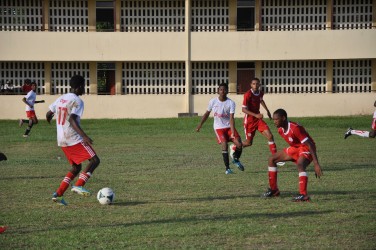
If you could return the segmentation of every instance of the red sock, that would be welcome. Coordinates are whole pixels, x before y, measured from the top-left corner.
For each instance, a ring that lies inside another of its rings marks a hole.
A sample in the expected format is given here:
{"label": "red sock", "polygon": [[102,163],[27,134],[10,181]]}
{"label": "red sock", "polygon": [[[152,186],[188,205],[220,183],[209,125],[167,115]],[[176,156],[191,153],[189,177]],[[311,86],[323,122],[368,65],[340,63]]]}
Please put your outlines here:
{"label": "red sock", "polygon": [[299,175],[299,188],[300,194],[307,195],[307,191],[308,177],[307,172],[300,172]]}
{"label": "red sock", "polygon": [[70,182],[75,178],[75,175],[70,172],[68,172],[66,176],[64,178],[60,185],[60,186],[57,191],[57,195],[60,196],[62,196],[69,186]]}
{"label": "red sock", "polygon": [[79,176],[79,178],[76,183],[75,186],[84,186],[89,179],[91,175],[88,171],[88,173],[81,172]]}
{"label": "red sock", "polygon": [[268,167],[269,183],[270,188],[273,190],[278,190],[277,181],[277,168],[275,167]]}
{"label": "red sock", "polygon": [[277,148],[276,145],[274,141],[270,142],[268,142],[270,151],[273,155],[274,154],[277,152]]}

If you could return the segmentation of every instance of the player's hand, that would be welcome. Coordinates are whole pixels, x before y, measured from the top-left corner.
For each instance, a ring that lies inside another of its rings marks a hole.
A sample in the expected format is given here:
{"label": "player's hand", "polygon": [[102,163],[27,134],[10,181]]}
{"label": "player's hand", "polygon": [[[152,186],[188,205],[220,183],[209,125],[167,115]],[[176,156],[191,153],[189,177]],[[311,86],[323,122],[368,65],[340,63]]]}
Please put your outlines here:
{"label": "player's hand", "polygon": [[322,169],[321,171],[321,166],[319,164],[315,164],[314,167],[315,174],[316,178],[320,178],[323,174]]}
{"label": "player's hand", "polygon": [[45,100],[41,100],[38,102],[42,103],[45,103]]}
{"label": "player's hand", "polygon": [[84,136],[83,139],[83,143],[87,145],[92,145],[93,144],[93,140],[89,137],[88,136]]}
{"label": "player's hand", "polygon": [[256,114],[255,117],[259,119],[263,119],[263,114],[259,113],[260,114]]}
{"label": "player's hand", "polygon": [[198,125],[196,129],[196,132],[200,132],[201,126],[202,125]]}

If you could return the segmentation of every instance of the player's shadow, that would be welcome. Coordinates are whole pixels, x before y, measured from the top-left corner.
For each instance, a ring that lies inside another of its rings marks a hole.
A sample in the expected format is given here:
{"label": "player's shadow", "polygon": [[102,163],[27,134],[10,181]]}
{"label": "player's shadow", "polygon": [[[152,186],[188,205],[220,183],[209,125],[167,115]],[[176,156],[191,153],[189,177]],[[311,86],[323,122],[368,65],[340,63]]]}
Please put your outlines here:
{"label": "player's shadow", "polygon": [[338,163],[340,164],[331,164],[330,168],[329,166],[328,166],[323,169],[325,175],[325,172],[333,172],[350,170],[354,170],[369,169],[374,169],[375,167],[375,165],[367,164],[356,164],[346,165],[342,163]]}
{"label": "player's shadow", "polygon": [[147,204],[150,202],[144,201],[123,201],[119,200],[121,201],[117,201],[110,205],[115,206],[134,206]]}
{"label": "player's shadow", "polygon": [[22,180],[39,179],[54,179],[58,177],[54,176],[12,176],[8,177],[6,176],[2,176],[1,178],[0,176],[0,180]]}

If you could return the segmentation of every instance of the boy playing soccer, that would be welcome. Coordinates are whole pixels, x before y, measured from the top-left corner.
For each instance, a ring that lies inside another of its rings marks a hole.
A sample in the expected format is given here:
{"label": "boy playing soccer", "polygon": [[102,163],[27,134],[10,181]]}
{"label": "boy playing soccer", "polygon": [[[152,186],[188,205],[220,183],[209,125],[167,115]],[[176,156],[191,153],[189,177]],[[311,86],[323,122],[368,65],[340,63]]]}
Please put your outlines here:
{"label": "boy playing soccer", "polygon": [[[71,171],[67,173],[56,192],[53,195],[52,200],[62,205],[68,205],[62,197],[64,193],[68,188],[71,181],[80,173],[79,178],[71,190],[72,191],[84,196],[89,196],[90,192],[83,187],[91,176],[93,172],[100,163],[99,159],[92,147],[93,142],[80,127],[80,119],[83,114],[84,108],[84,102],[78,97],[84,93],[85,81],[83,77],[75,74],[70,81],[71,93],[65,94],[58,98],[54,103],[49,106],[49,110],[46,114],[46,118],[49,123],[54,115],[56,114],[57,138],[58,144],[62,149],[72,167]],[[82,168],[81,163],[86,160],[89,160],[89,163],[83,172],[80,172]]]}
{"label": "boy playing soccer", "polygon": [[[349,128],[345,134],[344,139],[352,135],[357,135],[364,138],[375,138],[376,136],[376,110],[375,110],[373,115],[373,119],[371,127],[372,130],[370,131],[354,130],[351,128]],[[374,103],[374,107],[376,107],[376,100]]]}
{"label": "boy playing soccer", "polygon": [[267,192],[263,194],[263,197],[278,197],[280,194],[277,184],[277,162],[294,161],[297,166],[299,174],[299,186],[300,194],[295,197],[291,200],[296,202],[301,201],[309,201],[310,199],[307,193],[308,176],[306,170],[307,166],[313,161],[316,178],[322,176],[322,170],[317,158],[315,142],[313,140],[303,127],[296,123],[288,120],[286,111],[282,109],[279,109],[274,112],[273,117],[274,124],[278,128],[278,132],[281,136],[290,146],[281,151],[277,152],[270,157],[268,163],[269,185],[270,187]]}
{"label": "boy playing soccer", "polygon": [[[264,94],[260,89],[260,81],[258,78],[254,78],[251,82],[251,89],[247,91],[244,95],[242,108],[242,112],[245,113],[244,122],[244,129],[246,137],[246,141],[243,141],[243,147],[247,147],[252,145],[255,134],[257,130],[264,136],[268,139],[269,149],[272,154],[276,153],[277,149],[273,136],[267,124],[263,119],[263,114],[260,113],[260,103],[267,112],[268,118],[272,119],[270,112],[267,107],[263,99]],[[278,165],[284,165],[284,163],[278,163]]]}
{"label": "boy playing soccer", "polygon": [[28,123],[28,127],[27,127],[23,136],[24,138],[28,137],[31,130],[33,126],[34,125],[38,124],[38,120],[35,112],[34,105],[34,104],[38,103],[42,103],[46,102],[44,100],[38,101],[36,101],[36,83],[34,82],[32,83],[31,84],[31,89],[27,94],[22,100],[26,105],[26,115],[28,119],[21,119],[20,118],[19,123],[20,128],[24,123]]}
{"label": "boy playing soccer", "polygon": [[233,157],[233,163],[240,169],[238,170],[244,171],[244,167],[239,161],[242,151],[242,146],[241,139],[235,127],[234,112],[235,114],[235,104],[232,100],[227,97],[228,89],[228,84],[220,84],[218,90],[219,96],[210,100],[207,110],[203,116],[199,125],[197,126],[196,131],[199,132],[202,126],[208,118],[212,110],[214,113],[214,130],[216,134],[218,144],[221,144],[223,160],[226,168],[225,174],[232,174],[233,172],[229,165],[228,142],[231,141],[236,145],[236,148]]}

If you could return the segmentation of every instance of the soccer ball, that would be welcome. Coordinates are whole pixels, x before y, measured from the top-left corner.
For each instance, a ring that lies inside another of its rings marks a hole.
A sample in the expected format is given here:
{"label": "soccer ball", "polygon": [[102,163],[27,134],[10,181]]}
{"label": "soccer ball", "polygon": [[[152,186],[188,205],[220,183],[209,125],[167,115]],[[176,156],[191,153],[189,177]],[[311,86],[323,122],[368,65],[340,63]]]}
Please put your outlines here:
{"label": "soccer ball", "polygon": [[108,205],[112,203],[113,203],[115,197],[115,193],[114,192],[111,188],[105,187],[98,191],[97,196],[97,200],[98,200],[100,204],[104,205]]}

